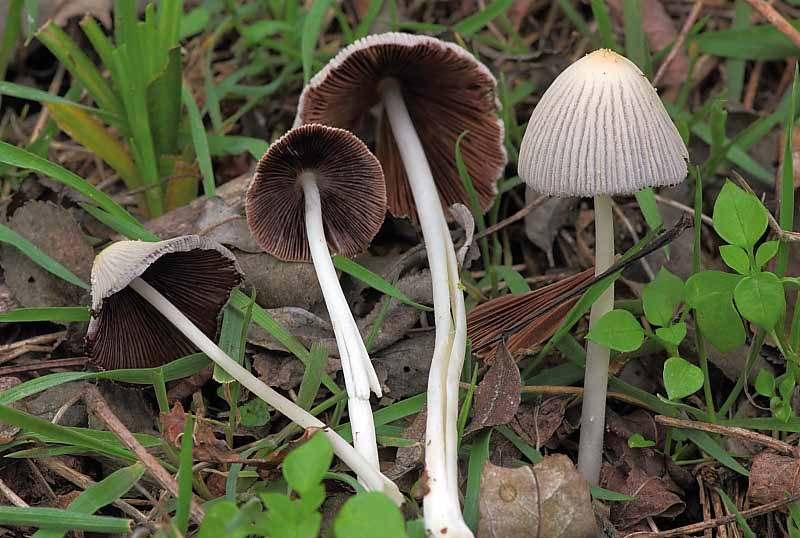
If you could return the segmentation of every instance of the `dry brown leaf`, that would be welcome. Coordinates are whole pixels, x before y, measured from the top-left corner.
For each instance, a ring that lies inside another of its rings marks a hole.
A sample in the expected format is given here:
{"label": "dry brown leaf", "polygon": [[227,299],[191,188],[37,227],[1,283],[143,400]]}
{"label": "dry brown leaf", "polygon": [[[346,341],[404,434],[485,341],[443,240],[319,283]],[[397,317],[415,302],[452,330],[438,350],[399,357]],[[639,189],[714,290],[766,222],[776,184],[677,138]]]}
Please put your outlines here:
{"label": "dry brown leaf", "polygon": [[762,452],[753,458],[749,476],[748,497],[753,504],[764,504],[782,499],[788,494],[795,494],[800,492],[800,459],[768,452]]}
{"label": "dry brown leaf", "polygon": [[[19,432],[20,428],[12,425],[0,422],[0,444],[10,443]],[[1,393],[21,383],[21,381],[18,377],[8,376],[0,377],[0,393]],[[13,408],[27,411],[25,404],[21,400],[12,404]]]}
{"label": "dry brown leaf", "polygon": [[498,467],[487,461],[482,474],[479,499],[480,520],[477,534],[478,538],[498,538],[519,537],[544,538],[596,538],[598,533],[587,482],[577,471],[569,458],[564,455],[546,456],[538,465],[513,468]]}
{"label": "dry brown leaf", "polygon": [[[10,219],[8,225],[52,258],[59,262],[81,279],[88,282],[94,253],[90,245],[86,242],[84,234],[70,212],[62,207],[49,202],[32,201],[18,209]],[[21,306],[30,307],[57,306],[70,306],[81,303],[84,290],[63,280],[42,268],[16,248],[4,244],[2,248],[2,265],[5,270],[6,283]]]}
{"label": "dry brown leaf", "polygon": [[633,500],[622,503],[613,503],[611,511],[611,521],[618,527],[622,529],[632,527],[648,517],[660,517],[673,518],[682,513],[685,508],[685,504],[678,495],[671,490],[671,480],[646,474],[638,465],[630,465],[623,460],[617,464],[604,464],[601,470],[600,483],[603,488],[631,496]]}
{"label": "dry brown leaf", "polygon": [[[239,457],[237,453],[229,448],[223,440],[217,438],[210,423],[206,420],[200,417],[194,422],[193,441],[193,458],[204,461],[227,462],[239,461]],[[180,448],[182,435],[185,427],[186,414],[180,402],[176,402],[170,412],[160,414],[163,430],[163,434],[168,443]]]}
{"label": "dry brown leaf", "polygon": [[510,423],[519,408],[521,397],[521,378],[519,370],[512,356],[503,343],[498,349],[495,361],[477,387],[475,392],[474,415],[472,421],[464,434],[473,432],[485,427]]}
{"label": "dry brown leaf", "polygon": [[536,403],[523,403],[516,414],[511,426],[515,433],[531,445],[538,448],[548,443],[563,422],[567,404],[571,401],[572,397],[555,396]]}
{"label": "dry brown leaf", "polygon": [[402,438],[416,442],[411,446],[398,448],[393,466],[386,474],[390,478],[395,480],[408,472],[421,466],[424,459],[424,443],[427,413],[424,410],[417,414],[412,422],[404,431]]}
{"label": "dry brown leaf", "polygon": [[[569,217],[576,202],[576,198],[566,198],[554,197],[546,200],[543,204],[526,215],[524,220],[526,237],[546,254],[550,267],[554,266],[553,253],[553,241]],[[525,196],[526,203],[530,203],[539,198],[542,194],[526,187]]]}

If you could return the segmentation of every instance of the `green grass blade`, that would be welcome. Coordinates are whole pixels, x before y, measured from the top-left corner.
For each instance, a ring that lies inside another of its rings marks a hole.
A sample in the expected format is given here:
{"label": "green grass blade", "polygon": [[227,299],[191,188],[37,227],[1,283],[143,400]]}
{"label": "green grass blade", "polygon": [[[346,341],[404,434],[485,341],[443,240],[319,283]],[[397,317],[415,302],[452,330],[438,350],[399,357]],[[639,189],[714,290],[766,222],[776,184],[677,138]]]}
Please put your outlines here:
{"label": "green grass blade", "polygon": [[325,348],[316,343],[311,346],[309,363],[303,375],[296,402],[301,407],[307,410],[311,409],[320,387],[322,378],[327,360],[327,352]]}
{"label": "green grass blade", "polygon": [[572,0],[556,0],[559,6],[569,21],[583,36],[591,41],[593,45],[597,46],[599,43],[595,34],[591,30],[586,21],[581,14],[575,7]]}
{"label": "green grass blade", "polygon": [[636,193],[635,194],[636,200],[648,226],[652,230],[660,228],[663,224],[663,220],[657,203],[655,198],[655,194],[652,188],[650,187]]}
{"label": "green grass blade", "polygon": [[[117,470],[101,481],[90,486],[71,502],[65,512],[80,514],[92,514],[101,508],[117,500],[130,490],[137,481],[143,476],[145,467],[139,463]],[[60,530],[46,530],[42,529],[33,534],[33,538],[63,538],[67,532]]]}
{"label": "green grass blade", "polygon": [[12,0],[6,3],[6,10],[4,14],[5,20],[5,27],[3,35],[0,41],[0,81],[5,78],[7,67],[12,54],[16,47],[21,34],[22,20],[22,9],[24,4],[23,0]]}
{"label": "green grass blade", "polygon": [[128,450],[122,450],[99,441],[94,437],[71,428],[67,428],[17,410],[13,408],[0,405],[0,421],[43,436],[61,444],[73,445],[90,449],[98,453],[127,461],[135,461],[135,457]]}
{"label": "green grass blade", "polygon": [[[794,226],[794,204],[795,200],[794,191],[793,148],[793,134],[796,112],[795,105],[800,89],[800,77],[796,63],[789,108],[787,112],[786,131],[786,139],[783,158],[783,164],[780,185],[780,199],[779,224],[783,230],[792,231]],[[790,250],[790,245],[785,241],[780,243],[775,272],[782,277],[787,272]]]}
{"label": "green grass blade", "polygon": [[616,41],[612,27],[610,17],[605,0],[591,0],[592,11],[598,28],[598,33],[603,47],[608,48],[620,52],[619,46]]}
{"label": "green grass blade", "polygon": [[89,286],[60,263],[49,256],[24,237],[12,229],[4,225],[0,224],[0,241],[13,246],[19,250],[37,264],[44,269],[58,277],[74,285],[89,290]]}
{"label": "green grass blade", "polygon": [[34,507],[28,507],[24,508],[8,506],[0,506],[0,525],[24,527],[32,527],[71,530],[82,530],[87,532],[128,534],[132,529],[132,520],[120,518],[72,513],[68,511],[54,508]]}
{"label": "green grass blade", "polygon": [[178,495],[174,523],[181,535],[186,537],[189,523],[190,506],[192,498],[193,460],[193,428],[194,420],[192,415],[187,415],[184,428],[179,459],[178,486]]}
{"label": "green grass blade", "polygon": [[32,170],[47,176],[69,187],[88,198],[109,213],[121,219],[136,223],[136,219],[110,197],[89,183],[72,172],[39,156],[4,142],[0,141],[0,162],[21,168]]}
{"label": "green grass blade", "polygon": [[748,471],[740,464],[716,441],[708,434],[701,431],[686,429],[681,429],[688,439],[692,441],[699,448],[723,465],[745,477],[749,475]]}
{"label": "green grass blade", "polygon": [[[253,299],[251,298],[247,306],[243,311],[229,305],[224,309],[219,339],[219,347],[239,364],[243,364],[245,347],[242,337],[246,332],[252,311]],[[217,382],[225,384],[234,382],[234,378],[219,366],[215,364],[213,377]]]}
{"label": "green grass blade", "polygon": [[512,294],[517,295],[523,294],[531,291],[530,287],[523,277],[514,269],[508,266],[493,266],[493,269],[503,281],[505,281]]}
{"label": "green grass blade", "polygon": [[32,308],[19,308],[0,314],[0,323],[35,322],[84,322],[89,320],[89,312],[87,307],[34,307]]}
{"label": "green grass blade", "polygon": [[83,203],[78,204],[88,213],[100,222],[129,239],[148,241],[152,242],[159,241],[159,237],[145,229],[142,225],[137,222],[131,222],[117,217],[97,207]]}
{"label": "green grass blade", "polygon": [[649,57],[645,35],[642,21],[641,0],[624,0],[624,22],[625,44],[626,56],[633,62],[647,75],[649,75],[648,62]]}
{"label": "green grass blade", "polygon": [[528,444],[521,438],[510,428],[506,425],[502,425],[495,427],[495,430],[502,434],[507,439],[533,464],[539,463],[542,459],[541,453],[534,447]]}
{"label": "green grass blade", "polygon": [[359,39],[366,36],[369,32],[370,27],[380,13],[384,3],[384,0],[371,0],[370,4],[364,17],[359,23],[354,33],[354,39]]}
{"label": "green grass blade", "polygon": [[474,441],[470,449],[468,468],[467,486],[464,503],[464,519],[467,524],[473,531],[477,531],[479,519],[479,499],[481,476],[485,465],[489,458],[489,446],[491,437],[492,429],[480,433]]}
{"label": "green grass blade", "polygon": [[731,512],[735,515],[736,521],[745,538],[756,538],[756,534],[752,530],[747,523],[746,518],[741,513],[739,509],[724,490],[718,487],[715,489],[723,500],[724,503],[729,512]]}
{"label": "green grass blade", "polygon": [[460,34],[466,38],[470,37],[477,32],[481,31],[488,24],[497,17],[507,11],[513,2],[513,0],[496,0],[483,9],[463,19],[453,26],[453,31]]}
{"label": "green grass blade", "polygon": [[[100,27],[95,18],[90,15],[86,15],[80,22],[79,25],[103,64],[110,70],[113,62],[112,57],[113,45],[108,37]],[[112,71],[112,80],[116,81],[114,74]]]}
{"label": "green grass blade", "polygon": [[92,97],[101,108],[118,116],[122,116],[123,109],[122,102],[118,95],[114,93],[110,86],[90,59],[70,37],[51,20],[37,32],[36,36],[64,66],[70,74],[82,83]]}
{"label": "green grass blade", "polygon": [[184,357],[161,367],[153,368],[115,370],[100,372],[64,372],[45,375],[25,382],[0,392],[0,404],[9,405],[19,400],[59,385],[77,380],[106,379],[133,384],[148,385],[152,383],[154,373],[160,369],[163,373],[165,381],[172,381],[192,375],[200,371],[208,365],[210,361],[204,354],[200,353]]}
{"label": "green grass blade", "polygon": [[124,125],[124,121],[122,117],[108,112],[104,110],[84,105],[56,95],[37,89],[5,81],[0,81],[0,95],[6,95],[22,99],[34,101],[41,103],[52,103],[68,105],[76,107],[91,113],[101,118],[110,123],[117,125]]}
{"label": "green grass blade", "polygon": [[209,149],[204,126],[197,105],[188,88],[184,86],[182,93],[182,99],[187,109],[190,125],[192,139],[199,166],[203,177],[203,184],[204,194],[210,197],[215,195],[215,183]]}
{"label": "green grass blade", "polygon": [[181,55],[179,47],[168,51],[164,68],[148,86],[148,102],[150,106],[150,122],[153,129],[153,137],[157,156],[178,154],[178,128],[180,123],[181,91]]}
{"label": "green grass blade", "polygon": [[[726,89],[727,99],[736,102],[741,102],[745,76],[746,60],[742,59],[736,59],[730,58],[726,63]],[[734,19],[730,28],[734,30],[745,30],[751,26],[751,21],[752,9],[746,0],[735,0],[734,13]]]}
{"label": "green grass blade", "polygon": [[352,260],[346,257],[338,255],[332,255],[332,261],[337,269],[359,280],[370,287],[407,305],[425,311],[433,311],[430,307],[415,302],[403,292],[387,281],[380,276]]}
{"label": "green grass blade", "polygon": [[[698,45],[699,52],[724,57],[745,60],[761,60],[765,61],[778,60],[800,56],[800,49],[796,46],[782,33],[770,24],[763,24],[744,29],[732,29],[702,33],[693,41]],[[795,28],[800,29],[800,20],[792,23]]]}
{"label": "green grass blade", "polygon": [[303,22],[301,42],[301,54],[304,78],[305,84],[310,80],[313,68],[313,61],[322,28],[322,24],[326,14],[330,6],[331,0],[314,0]]}
{"label": "green grass blade", "polygon": [[261,139],[243,136],[223,135],[207,135],[210,154],[214,156],[237,155],[247,152],[256,160],[260,159],[266,152],[269,146],[268,142]]}
{"label": "green grass blade", "polygon": [[44,105],[50,112],[53,119],[62,131],[66,133],[74,140],[98,156],[119,174],[128,189],[137,189],[143,184],[138,171],[126,147],[107,129],[99,122],[82,109],[68,105],[57,103],[48,103]]}

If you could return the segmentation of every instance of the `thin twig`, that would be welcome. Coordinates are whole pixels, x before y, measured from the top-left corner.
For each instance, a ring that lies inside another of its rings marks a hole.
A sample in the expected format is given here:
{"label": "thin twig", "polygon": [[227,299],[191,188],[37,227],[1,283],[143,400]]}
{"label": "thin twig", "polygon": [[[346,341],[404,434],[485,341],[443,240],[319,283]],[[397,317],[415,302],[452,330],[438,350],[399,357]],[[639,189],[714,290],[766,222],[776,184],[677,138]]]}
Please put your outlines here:
{"label": "thin twig", "polygon": [[[692,524],[677,528],[663,531],[657,533],[645,532],[636,532],[627,535],[623,538],[665,538],[678,537],[699,532],[704,530],[723,526],[736,521],[737,514],[732,514],[723,517],[719,517],[707,522],[703,522]],[[777,510],[787,505],[800,500],[800,492],[789,496],[748,510],[740,511],[739,515],[747,519],[766,514]]]}
{"label": "thin twig", "polygon": [[[670,206],[690,215],[694,215],[695,210],[691,207],[666,197],[656,194],[655,197],[656,201],[661,204]],[[713,221],[711,217],[701,212],[701,219],[704,224],[711,226],[713,226]]]}
{"label": "thin twig", "polygon": [[800,47],[800,32],[795,28],[769,3],[764,0],[747,0],[747,2],[761,14],[766,19],[790,40],[795,46]]}
{"label": "thin twig", "polygon": [[523,218],[530,213],[530,212],[544,204],[549,198],[548,196],[540,196],[510,216],[474,235],[473,242],[492,234],[513,223]]}
{"label": "thin twig", "polygon": [[44,369],[48,369],[61,368],[85,365],[90,359],[87,357],[78,357],[74,358],[57,359],[34,361],[24,364],[11,366],[0,368],[0,376],[8,375],[18,373]]}
{"label": "thin twig", "polygon": [[0,491],[8,500],[11,504],[18,507],[25,508],[30,506],[20,497],[8,486],[4,482],[1,478],[0,480]]}
{"label": "thin twig", "polygon": [[698,17],[703,6],[703,0],[697,0],[694,4],[679,34],[667,56],[660,66],[653,80],[653,86],[657,86],[665,74],[669,66],[680,51],[687,38],[688,34]]}
{"label": "thin twig", "polygon": [[[128,449],[132,451],[152,476],[159,484],[177,499],[178,495],[178,484],[176,480],[144,447],[122,423],[109,406],[96,387],[90,387],[86,393],[86,400],[88,408],[97,415]],[[190,502],[190,514],[195,521],[199,523],[204,518],[204,510],[193,498]]]}
{"label": "thin twig", "polygon": [[672,427],[692,429],[734,437],[759,444],[773,449],[784,454],[792,456],[798,456],[798,448],[777,439],[743,428],[727,426],[697,421],[678,419],[661,415],[656,415],[655,422]]}
{"label": "thin twig", "polygon": [[[85,490],[97,483],[87,476],[61,462],[56,458],[43,458],[36,460],[46,467],[52,472],[78,487]],[[119,499],[113,502],[113,504],[130,516],[140,525],[150,525],[145,515],[127,502]]]}

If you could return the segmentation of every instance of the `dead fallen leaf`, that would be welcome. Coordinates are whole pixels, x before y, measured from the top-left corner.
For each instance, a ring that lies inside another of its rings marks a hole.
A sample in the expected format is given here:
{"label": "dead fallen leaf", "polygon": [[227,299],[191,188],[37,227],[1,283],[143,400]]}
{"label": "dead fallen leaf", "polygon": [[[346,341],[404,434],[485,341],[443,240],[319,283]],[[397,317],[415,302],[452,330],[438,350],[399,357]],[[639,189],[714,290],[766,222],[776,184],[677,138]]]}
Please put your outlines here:
{"label": "dead fallen leaf", "polygon": [[[10,219],[8,225],[59,263],[88,283],[94,251],[86,241],[83,232],[69,211],[58,205],[48,202],[32,201],[19,208]],[[3,243],[0,258],[0,262],[5,270],[6,283],[21,306],[28,307],[53,306],[72,306],[81,303],[86,290],[64,281],[41,267],[16,248]]]}
{"label": "dead fallen leaf", "polygon": [[512,429],[525,441],[538,449],[548,443],[563,422],[567,404],[571,401],[571,397],[556,396],[547,398],[539,402],[521,404],[511,424]]}
{"label": "dead fallen leaf", "polygon": [[[524,221],[526,237],[541,250],[545,252],[550,267],[554,266],[553,251],[553,242],[556,236],[567,221],[576,202],[575,198],[566,198],[554,197],[546,200],[543,204],[526,215]],[[526,203],[531,203],[542,195],[530,188],[526,188],[525,195]]]}
{"label": "dead fallen leaf", "polygon": [[164,437],[169,444],[180,447],[179,436],[182,435],[185,427],[186,414],[181,403],[177,401],[168,413],[160,412],[160,420]]}
{"label": "dead fallen leaf", "polygon": [[619,528],[630,528],[648,517],[660,517],[673,518],[682,513],[685,508],[685,504],[681,498],[671,490],[668,481],[658,476],[647,475],[638,465],[630,465],[623,460],[616,464],[610,464],[604,463],[601,471],[600,484],[603,488],[630,496],[635,499],[622,503],[613,503],[611,511],[611,520]]}
{"label": "dead fallen leaf", "polygon": [[464,243],[460,246],[456,254],[457,262],[460,269],[469,268],[471,264],[479,255],[478,249],[474,248],[473,241],[475,230],[475,222],[472,212],[463,204],[458,203],[452,205],[449,209],[454,219],[464,231],[465,235]]}
{"label": "dead fallen leaf", "polygon": [[388,477],[394,480],[415,469],[421,467],[424,459],[424,443],[427,413],[424,410],[417,414],[412,422],[404,431],[402,438],[416,442],[411,446],[398,448],[392,468],[386,473]]}
{"label": "dead fallen leaf", "polygon": [[498,467],[487,461],[482,474],[479,499],[480,520],[477,534],[478,538],[530,537],[535,538],[596,538],[598,533],[587,482],[577,471],[569,458],[561,454],[545,457],[538,465],[513,468]]}
{"label": "dead fallen leaf", "polygon": [[764,504],[782,499],[788,494],[795,494],[800,492],[800,459],[768,452],[762,452],[754,457],[750,470],[748,490],[748,497],[753,504]]}
{"label": "dead fallen leaf", "polygon": [[[0,444],[10,443],[20,430],[20,428],[12,425],[0,422]],[[13,387],[20,384],[21,380],[17,377],[9,376],[4,377],[0,377],[0,393]],[[24,402],[20,401],[13,403],[12,407],[23,411],[27,411],[27,407]]]}
{"label": "dead fallen leaf", "polygon": [[379,353],[372,356],[376,371],[379,365],[387,372],[386,382],[387,386],[386,395],[394,399],[402,399],[426,391],[428,375],[435,334],[431,331],[417,333],[390,346]]}
{"label": "dead fallen leaf", "polygon": [[[239,455],[228,447],[225,441],[217,438],[210,423],[202,417],[195,419],[193,435],[193,455],[195,459],[225,463],[239,460]],[[180,402],[176,402],[169,412],[160,414],[164,437],[166,441],[177,448],[180,448],[185,427],[186,415]]]}
{"label": "dead fallen leaf", "polygon": [[247,278],[246,283],[254,287],[257,294],[257,302],[265,308],[271,309],[291,306],[308,310],[323,300],[321,288],[319,286],[313,264],[283,262],[266,253],[250,253],[235,251],[236,259]]}
{"label": "dead fallen leaf", "polygon": [[475,390],[474,413],[473,419],[464,434],[473,432],[485,427],[506,424],[512,421],[519,407],[521,399],[521,377],[518,367],[504,343],[498,348],[496,359]]}

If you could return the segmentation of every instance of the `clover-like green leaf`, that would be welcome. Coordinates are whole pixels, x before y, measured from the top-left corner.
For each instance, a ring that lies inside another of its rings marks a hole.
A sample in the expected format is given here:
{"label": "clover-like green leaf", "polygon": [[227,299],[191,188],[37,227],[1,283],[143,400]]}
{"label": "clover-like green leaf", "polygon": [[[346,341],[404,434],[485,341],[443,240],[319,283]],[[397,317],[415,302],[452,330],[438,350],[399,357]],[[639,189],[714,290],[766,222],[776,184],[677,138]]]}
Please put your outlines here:
{"label": "clover-like green leaf", "polygon": [[727,180],[717,198],[713,210],[713,225],[718,234],[729,244],[738,246],[748,251],[750,251],[766,230],[768,225],[768,214],[766,209],[760,201],[753,195],[746,192]]}
{"label": "clover-like green leaf", "polygon": [[657,444],[653,441],[645,438],[642,434],[638,433],[634,433],[628,438],[627,443],[630,448],[648,448],[654,446]]}
{"label": "clover-like green leaf", "polygon": [[643,310],[648,321],[653,325],[664,326],[669,324],[677,307],[683,299],[684,289],[684,284],[681,279],[662,267],[654,280],[644,287],[642,298]]}
{"label": "clover-like green leaf", "polygon": [[665,327],[656,328],[656,335],[663,340],[675,346],[680,345],[687,333],[687,327],[685,322],[678,322],[673,325]]}
{"label": "clover-like green leaf", "polygon": [[289,485],[302,496],[306,492],[319,485],[330,466],[333,458],[333,452],[329,441],[321,432],[317,432],[305,443],[288,454],[283,463],[283,474]]}
{"label": "clover-like green leaf", "polygon": [[334,521],[334,531],[336,538],[364,538],[370,536],[374,536],[382,538],[406,538],[406,533],[404,519],[400,510],[384,494],[377,492],[367,492],[351,497],[341,508]]}
{"label": "clover-like green leaf", "polygon": [[764,272],[743,278],[736,287],[734,293],[734,298],[739,311],[743,317],[762,329],[772,330],[786,309],[786,305],[783,285],[780,280],[775,274],[768,272]]}
{"label": "clover-like green leaf", "polygon": [[776,383],[774,375],[766,369],[760,369],[757,375],[754,385],[757,393],[762,396],[771,397],[775,395]]}
{"label": "clover-like green leaf", "polygon": [[702,388],[704,381],[703,373],[700,368],[680,357],[672,357],[666,360],[663,367],[663,381],[669,400],[678,400],[690,395]]}
{"label": "clover-like green leaf", "polygon": [[610,349],[623,352],[634,351],[640,347],[644,339],[644,332],[640,324],[629,311],[616,309],[607,313],[600,318],[587,334],[586,338]]}
{"label": "clover-like green leaf", "polygon": [[767,241],[761,244],[756,251],[755,258],[757,268],[760,269],[776,255],[779,249],[780,242],[776,240],[770,240],[772,241]]}
{"label": "clover-like green leaf", "polygon": [[740,274],[745,275],[750,274],[750,260],[746,251],[741,247],[734,245],[722,245],[719,250],[722,258],[726,265]]}

